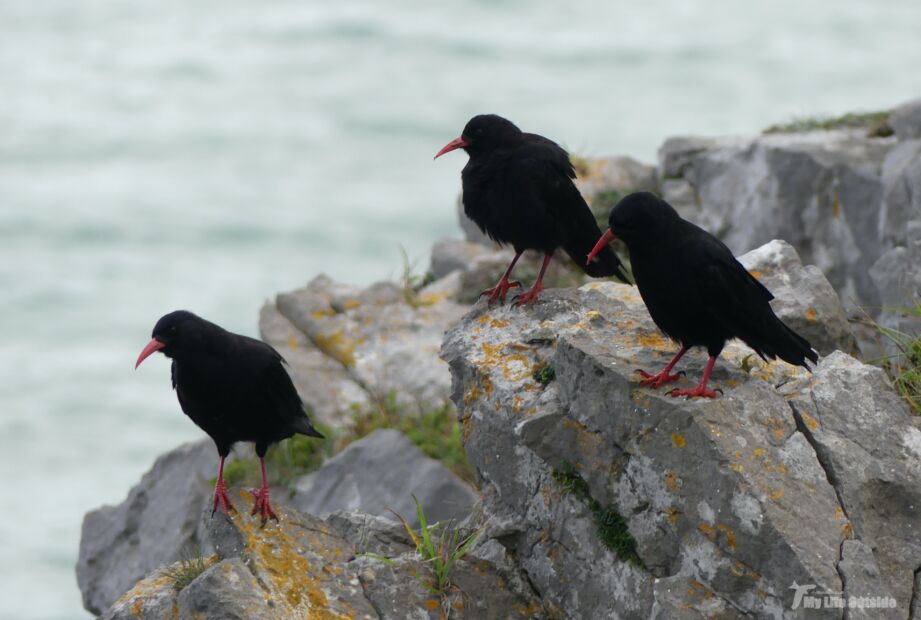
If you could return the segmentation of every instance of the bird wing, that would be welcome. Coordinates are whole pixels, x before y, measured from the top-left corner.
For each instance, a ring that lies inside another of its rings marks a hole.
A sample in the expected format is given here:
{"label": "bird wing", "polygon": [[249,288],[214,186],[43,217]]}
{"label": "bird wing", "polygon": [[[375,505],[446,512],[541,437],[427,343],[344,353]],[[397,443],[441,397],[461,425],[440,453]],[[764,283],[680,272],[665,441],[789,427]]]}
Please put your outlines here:
{"label": "bird wing", "polygon": [[[758,334],[764,331],[766,322],[775,317],[769,303],[774,297],[767,288],[746,270],[720,240],[707,233],[703,235],[693,235],[694,251],[686,254],[694,263],[693,270],[703,276],[696,279],[699,284],[697,288],[700,305],[713,320],[750,344],[759,340]],[[757,346],[756,350],[763,359],[763,352]]]}
{"label": "bird wing", "polygon": [[251,378],[254,393],[259,394],[264,403],[268,405],[260,415],[275,415],[296,432],[315,437],[323,437],[312,425],[293,381],[285,368],[285,358],[269,344],[246,336],[240,336],[240,342],[245,351],[244,358],[250,366],[248,374]]}
{"label": "bird wing", "polygon": [[568,229],[589,226],[597,231],[597,224],[583,197],[574,184],[575,172],[566,151],[551,141],[540,136],[533,136],[537,139],[526,142],[518,151],[517,156],[511,159],[509,163],[510,174],[520,177],[523,182],[514,184],[517,192],[529,192],[525,203],[531,206],[527,217],[545,217],[550,219],[558,226],[562,225]]}

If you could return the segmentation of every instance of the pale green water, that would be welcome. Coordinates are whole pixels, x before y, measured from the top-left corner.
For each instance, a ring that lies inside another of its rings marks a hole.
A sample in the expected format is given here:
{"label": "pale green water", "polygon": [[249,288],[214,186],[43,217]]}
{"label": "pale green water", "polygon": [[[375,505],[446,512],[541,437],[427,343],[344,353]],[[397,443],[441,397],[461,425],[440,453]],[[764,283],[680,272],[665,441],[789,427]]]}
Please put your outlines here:
{"label": "pale green water", "polygon": [[84,619],[73,573],[82,514],[97,505],[119,501],[157,454],[201,434],[180,412],[169,386],[167,362],[157,357],[134,373],[132,363],[160,314],[185,306],[234,330],[254,334],[259,305],[277,291],[295,288],[320,271],[357,284],[400,273],[399,243],[424,267],[431,242],[455,231],[453,206],[464,156],[457,153],[432,163],[432,155],[477,112],[497,112],[588,155],[627,153],[651,162],[662,139],[676,133],[749,133],[794,115],[878,108],[921,95],[921,2],[741,2],[580,2],[357,2],[323,5],[283,0],[260,2],[97,0],[0,1],[0,438],[0,463],[6,490],[0,500],[0,618]]}

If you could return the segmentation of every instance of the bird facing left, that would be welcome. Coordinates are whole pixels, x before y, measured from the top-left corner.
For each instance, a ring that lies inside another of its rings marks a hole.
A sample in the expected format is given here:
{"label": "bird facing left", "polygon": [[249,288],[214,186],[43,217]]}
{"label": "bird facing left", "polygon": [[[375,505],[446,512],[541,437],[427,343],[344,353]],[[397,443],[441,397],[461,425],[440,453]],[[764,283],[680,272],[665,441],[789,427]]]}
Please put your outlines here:
{"label": "bird facing left", "polygon": [[256,500],[251,514],[260,514],[263,525],[269,518],[278,519],[271,505],[264,457],[269,446],[296,433],[319,438],[324,437],[311,424],[293,382],[284,367],[284,359],[276,350],[264,342],[228,331],[188,311],[178,310],[163,316],[154,327],[151,340],[141,352],[135,364],[135,369],[150,355],[158,351],[172,359],[172,382],[183,412],[213,439],[221,458],[212,506],[212,516],[219,506],[223,512],[234,511],[223,476],[224,461],[234,443],[244,441],[253,442],[261,464],[262,487],[253,491]]}

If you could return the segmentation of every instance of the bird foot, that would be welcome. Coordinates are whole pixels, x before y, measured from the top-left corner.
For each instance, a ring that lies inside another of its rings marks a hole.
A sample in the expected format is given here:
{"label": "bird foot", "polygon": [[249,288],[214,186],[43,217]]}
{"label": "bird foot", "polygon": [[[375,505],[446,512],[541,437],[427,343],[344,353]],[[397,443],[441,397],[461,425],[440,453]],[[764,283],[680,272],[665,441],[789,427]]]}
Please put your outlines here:
{"label": "bird foot", "polygon": [[689,399],[696,397],[712,398],[716,398],[718,390],[709,390],[703,385],[699,385],[694,388],[688,389],[674,389],[667,393],[672,397],[685,396]]}
{"label": "bird foot", "polygon": [[540,293],[543,289],[542,285],[538,281],[529,290],[515,296],[513,300],[513,304],[519,307],[537,300]]}
{"label": "bird foot", "polygon": [[223,479],[221,479],[216,483],[212,507],[212,518],[220,505],[221,511],[225,514],[236,511],[230,500],[227,494],[227,486]]}
{"label": "bird foot", "polygon": [[663,370],[656,374],[651,374],[640,369],[636,370],[643,378],[639,385],[643,387],[651,387],[651,389],[656,389],[669,382],[676,381],[680,378],[682,373],[670,374],[665,370]]}
{"label": "bird foot", "polygon": [[264,487],[259,489],[251,489],[255,499],[254,506],[250,515],[260,514],[263,527],[269,519],[279,520],[272,507],[269,498],[269,489]]}
{"label": "bird foot", "polygon": [[488,300],[488,305],[492,305],[497,301],[502,305],[505,301],[506,295],[510,288],[521,287],[521,283],[517,281],[510,281],[504,278],[499,281],[495,287],[484,290],[480,295],[480,297],[487,296]]}

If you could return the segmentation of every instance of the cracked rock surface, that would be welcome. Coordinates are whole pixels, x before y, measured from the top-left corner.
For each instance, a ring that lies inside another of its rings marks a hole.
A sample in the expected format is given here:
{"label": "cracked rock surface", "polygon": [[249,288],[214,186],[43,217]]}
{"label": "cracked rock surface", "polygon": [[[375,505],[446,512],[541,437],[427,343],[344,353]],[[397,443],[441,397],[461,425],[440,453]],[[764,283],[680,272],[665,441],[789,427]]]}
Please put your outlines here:
{"label": "cracked rock surface", "polygon": [[507,580],[491,562],[472,558],[458,562],[451,574],[451,584],[443,595],[436,595],[424,585],[431,580],[431,570],[419,557],[402,527],[391,521],[358,513],[336,513],[325,521],[304,513],[282,508],[279,512],[280,520],[260,528],[258,518],[237,513],[203,518],[209,544],[216,552],[206,560],[207,568],[180,590],[169,575],[177,566],[160,568],[124,594],[101,616],[105,620],[192,618],[199,620],[253,619],[288,620],[293,618],[342,619],[413,618],[437,620],[446,609],[452,618],[529,618],[542,613],[542,604],[529,593],[521,594],[508,587]]}
{"label": "cracked rock surface", "polygon": [[[453,391],[468,455],[480,475],[488,537],[502,545],[542,599],[569,617],[842,617],[842,609],[792,610],[792,583],[815,585],[814,591],[857,596],[896,596],[898,617],[907,617],[919,555],[919,483],[917,424],[877,370],[838,351],[821,360],[814,374],[782,362],[762,363],[743,343],[729,343],[714,370],[713,384],[724,392],[717,400],[688,400],[638,386],[635,368],[658,371],[678,348],[656,330],[634,287],[600,281],[575,290],[549,291],[539,304],[523,309],[475,307],[446,337],[441,353],[452,369]],[[593,504],[620,515],[634,541],[639,562],[628,562],[600,541],[596,513],[561,481],[567,467],[584,479]],[[678,365],[688,374],[675,385],[689,387],[698,381],[707,357],[699,350]],[[544,385],[534,380],[534,371],[547,366],[553,367],[556,379]]]}

